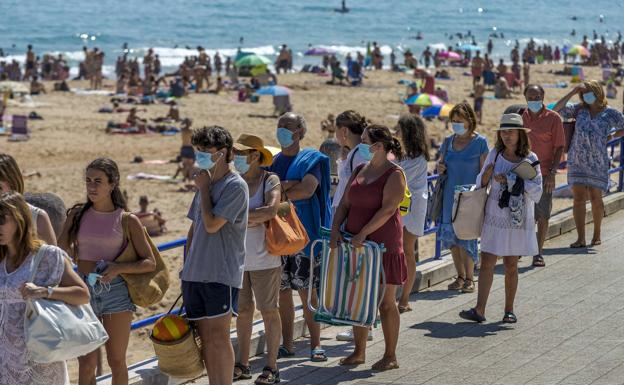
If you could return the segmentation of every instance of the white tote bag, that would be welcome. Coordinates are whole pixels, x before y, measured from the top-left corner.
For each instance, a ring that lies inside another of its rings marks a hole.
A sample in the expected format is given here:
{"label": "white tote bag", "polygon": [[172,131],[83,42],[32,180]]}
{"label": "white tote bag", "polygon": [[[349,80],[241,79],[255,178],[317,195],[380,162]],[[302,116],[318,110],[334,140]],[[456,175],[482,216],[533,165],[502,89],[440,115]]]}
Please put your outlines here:
{"label": "white tote bag", "polygon": [[[102,345],[108,340],[108,336],[103,326],[97,318],[89,304],[78,306],[69,305],[64,302],[45,299],[27,300],[24,329],[27,348],[34,362],[47,363],[69,360],[90,353]],[[44,248],[49,246],[43,245],[35,256],[31,265],[31,274],[29,282],[33,281],[39,264],[45,253]]]}
{"label": "white tote bag", "polygon": [[488,188],[486,187],[477,189],[470,191],[455,191],[452,215],[452,223],[453,229],[458,239],[463,240],[473,240],[480,237],[484,220],[485,211],[485,207],[488,197]]}

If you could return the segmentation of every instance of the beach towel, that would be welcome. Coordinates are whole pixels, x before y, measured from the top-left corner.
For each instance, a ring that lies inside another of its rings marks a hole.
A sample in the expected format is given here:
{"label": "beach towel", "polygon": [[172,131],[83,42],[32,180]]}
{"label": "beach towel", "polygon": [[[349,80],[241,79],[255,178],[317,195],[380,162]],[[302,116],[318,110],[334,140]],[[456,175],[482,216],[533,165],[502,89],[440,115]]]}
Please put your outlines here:
{"label": "beach towel", "polygon": [[335,325],[373,326],[376,320],[378,310],[381,288],[380,284],[384,281],[382,260],[383,250],[377,243],[366,241],[364,247],[356,248],[347,242],[339,244],[338,248],[330,249],[328,238],[323,238],[316,241],[312,246],[315,253],[317,248],[321,248],[319,298],[319,305],[315,312],[315,321]]}
{"label": "beach towel", "polygon": [[100,95],[101,96],[113,96],[114,94],[113,92],[105,90],[95,90],[76,88],[71,90],[74,94],[84,96]]}
{"label": "beach towel", "polygon": [[127,177],[128,180],[152,180],[165,181],[169,181],[173,179],[171,176],[167,175],[150,174],[148,173],[138,172],[140,173],[133,174],[129,174]]}

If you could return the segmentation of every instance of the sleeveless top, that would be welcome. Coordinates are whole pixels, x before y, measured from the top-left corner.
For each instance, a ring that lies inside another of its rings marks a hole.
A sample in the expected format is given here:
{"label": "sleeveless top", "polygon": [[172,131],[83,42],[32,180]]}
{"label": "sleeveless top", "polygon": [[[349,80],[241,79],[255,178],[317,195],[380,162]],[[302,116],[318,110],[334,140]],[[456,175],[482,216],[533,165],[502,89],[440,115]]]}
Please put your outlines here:
{"label": "sleeveless top", "polygon": [[[399,172],[399,168],[395,166],[391,168],[371,183],[363,185],[358,182],[357,177],[353,179],[349,192],[349,197],[350,207],[347,218],[345,230],[354,235],[358,234],[361,230],[372,218],[382,206],[383,192],[386,183],[391,174],[395,172]],[[403,254],[402,228],[402,224],[398,208],[386,223],[366,238],[379,244],[383,243],[386,249],[386,254]],[[361,170],[363,166],[359,166],[353,173],[357,175]]]}
{"label": "sleeveless top", "polygon": [[77,237],[78,249],[78,254],[77,258],[81,260],[97,262],[101,260],[108,261],[113,261],[119,254],[124,244],[124,237],[122,225],[122,215],[124,210],[120,208],[112,212],[101,212],[97,211],[91,207],[83,215]]}

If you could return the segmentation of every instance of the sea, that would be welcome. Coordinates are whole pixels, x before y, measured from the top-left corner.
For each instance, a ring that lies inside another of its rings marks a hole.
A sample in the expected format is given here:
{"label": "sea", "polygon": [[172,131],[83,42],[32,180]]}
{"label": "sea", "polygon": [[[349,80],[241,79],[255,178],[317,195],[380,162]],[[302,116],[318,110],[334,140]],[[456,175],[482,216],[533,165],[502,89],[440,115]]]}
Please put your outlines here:
{"label": "sea", "polygon": [[188,56],[197,54],[196,46],[203,46],[211,56],[217,51],[223,56],[234,56],[238,49],[275,58],[283,43],[293,50],[295,68],[305,64],[318,64],[321,58],[305,56],[305,51],[311,47],[331,48],[340,56],[359,51],[365,54],[368,43],[377,42],[385,56],[394,50],[398,58],[407,48],[418,54],[428,46],[433,50],[472,42],[472,37],[483,50],[490,36],[494,44],[493,57],[508,60],[510,50],[518,41],[522,47],[531,39],[556,46],[579,44],[585,34],[591,42],[595,31],[597,36],[611,42],[617,39],[619,29],[624,31],[624,0],[443,0],[370,0],[346,1],[347,12],[338,12],[342,5],[340,0],[79,0],[0,0],[0,44],[5,56],[2,60],[23,60],[27,45],[32,44],[38,56],[44,53],[64,54],[75,74],[79,60],[83,60],[82,46],[97,47],[105,52],[105,73],[113,73],[115,59],[122,54],[126,43],[129,56],[142,57],[151,46],[159,56],[165,70],[175,68]]}

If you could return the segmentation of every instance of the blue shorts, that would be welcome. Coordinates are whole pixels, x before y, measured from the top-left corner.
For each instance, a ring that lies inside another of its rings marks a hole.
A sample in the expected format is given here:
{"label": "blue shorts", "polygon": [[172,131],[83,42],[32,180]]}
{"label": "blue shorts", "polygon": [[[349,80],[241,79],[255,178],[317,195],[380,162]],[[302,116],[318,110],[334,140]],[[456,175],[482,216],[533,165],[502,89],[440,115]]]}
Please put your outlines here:
{"label": "blue shorts", "polygon": [[[104,315],[129,311],[133,312],[136,311],[136,307],[131,300],[126,283],[119,275],[108,284],[103,284],[98,281],[93,287],[87,284],[91,298],[90,301],[91,306],[96,316],[100,318]],[[86,276],[82,278],[86,281]]]}
{"label": "blue shorts", "polygon": [[218,283],[206,283],[200,282],[182,281],[182,291],[184,306],[186,311],[187,319],[192,320],[198,320],[208,318],[216,318],[231,313],[236,317],[238,314],[238,295],[239,289]]}

